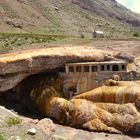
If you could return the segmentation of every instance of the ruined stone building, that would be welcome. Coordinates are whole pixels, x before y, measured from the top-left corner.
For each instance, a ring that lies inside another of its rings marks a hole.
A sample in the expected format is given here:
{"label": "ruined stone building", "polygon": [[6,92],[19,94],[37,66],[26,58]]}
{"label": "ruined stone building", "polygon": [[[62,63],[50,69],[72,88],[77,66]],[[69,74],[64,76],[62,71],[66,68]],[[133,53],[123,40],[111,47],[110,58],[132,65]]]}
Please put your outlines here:
{"label": "ruined stone building", "polygon": [[93,38],[104,38],[104,32],[102,31],[94,31],[93,34]]}
{"label": "ruined stone building", "polygon": [[66,96],[71,97],[77,94],[79,94],[93,89],[99,86],[106,80],[112,78],[113,75],[118,75],[121,79],[122,80],[126,81],[127,80],[131,80],[132,77],[131,72],[130,73],[127,69],[127,63],[124,61],[110,61],[106,62],[92,62],[74,63],[70,63],[66,64],[65,69],[65,73],[62,73],[60,74],[63,79],[63,90]]}

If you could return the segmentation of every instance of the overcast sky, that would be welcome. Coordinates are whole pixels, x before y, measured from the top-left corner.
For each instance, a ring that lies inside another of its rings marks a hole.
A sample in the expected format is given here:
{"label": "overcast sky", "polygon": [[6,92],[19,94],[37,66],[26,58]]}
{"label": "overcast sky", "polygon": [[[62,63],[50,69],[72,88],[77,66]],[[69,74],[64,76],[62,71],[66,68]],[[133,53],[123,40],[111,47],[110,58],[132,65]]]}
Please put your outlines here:
{"label": "overcast sky", "polygon": [[129,9],[130,9],[135,12],[140,13],[140,0],[117,0],[117,1],[125,6]]}

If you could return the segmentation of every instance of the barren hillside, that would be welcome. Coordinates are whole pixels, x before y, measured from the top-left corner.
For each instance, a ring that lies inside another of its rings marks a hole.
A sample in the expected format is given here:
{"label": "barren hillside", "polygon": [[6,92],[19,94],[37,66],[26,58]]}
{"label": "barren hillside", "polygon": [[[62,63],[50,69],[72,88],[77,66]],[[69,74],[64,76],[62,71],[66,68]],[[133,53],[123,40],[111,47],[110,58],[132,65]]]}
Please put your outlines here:
{"label": "barren hillside", "polygon": [[119,4],[114,0],[0,0],[0,32],[19,32],[42,33],[78,35],[78,36],[82,34],[91,36],[91,32],[95,29],[94,28],[105,31],[106,35],[111,36],[128,36],[132,35],[132,31],[138,30],[140,26],[140,15],[132,12],[126,8]]}

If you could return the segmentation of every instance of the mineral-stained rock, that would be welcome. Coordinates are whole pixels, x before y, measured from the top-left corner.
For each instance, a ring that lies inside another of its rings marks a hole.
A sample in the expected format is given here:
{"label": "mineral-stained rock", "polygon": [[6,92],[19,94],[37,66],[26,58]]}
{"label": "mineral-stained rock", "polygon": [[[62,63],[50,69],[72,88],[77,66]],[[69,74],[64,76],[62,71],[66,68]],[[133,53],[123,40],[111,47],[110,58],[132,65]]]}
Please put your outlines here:
{"label": "mineral-stained rock", "polygon": [[[91,131],[106,132],[114,133],[118,133],[122,132],[127,133],[131,131],[136,124],[138,125],[137,129],[139,129],[139,121],[140,115],[133,104],[118,105],[114,104],[97,104],[99,103],[94,104],[93,102],[85,100],[86,99],[73,99],[69,101],[59,97],[54,97],[50,98],[42,99],[39,97],[35,100],[37,100],[35,104],[38,109],[45,116],[47,116],[55,119],[61,123],[64,124],[81,128],[87,129]],[[42,101],[44,105],[43,107],[42,105]]]}
{"label": "mineral-stained rock", "polygon": [[[26,93],[25,99],[21,98],[24,105],[30,106],[33,111],[33,108],[43,115],[54,119],[63,124],[81,128],[87,129],[91,131],[95,131],[117,133],[124,132],[126,133],[135,130],[138,135],[140,131],[139,122],[140,115],[134,104],[135,101],[136,106],[140,108],[140,86],[131,86],[128,88],[127,86],[109,87],[105,86],[75,97],[76,98],[84,98],[82,99],[78,99],[66,100],[57,96],[61,96],[60,86],[61,86],[59,78],[51,76],[44,80],[42,84],[36,82],[36,83],[33,87],[31,81],[29,81],[31,84],[25,82],[19,91],[26,92],[22,94],[23,98]],[[38,73],[43,72],[49,72],[54,69],[62,67],[67,63],[72,62],[99,61],[118,60],[118,56],[110,52],[105,52],[97,50],[93,50],[89,47],[70,47],[49,48],[45,48],[12,53],[1,56],[0,61],[0,92],[4,92],[10,89],[15,90],[19,90],[19,88],[14,88],[24,79],[28,76]],[[47,130],[43,119],[39,127],[43,122],[44,131],[48,131]],[[133,103],[119,105],[120,104],[109,104],[112,103],[128,103],[131,102]],[[90,101],[99,102],[107,102],[105,103],[94,103]],[[30,85],[30,88],[27,87]]]}
{"label": "mineral-stained rock", "polygon": [[0,92],[3,92],[13,88],[14,87],[18,84],[25,78],[30,75],[41,72],[46,72],[53,69],[64,66],[66,63],[73,62],[79,62],[84,61],[82,62],[89,61],[105,61],[118,60],[118,55],[111,52],[106,52],[99,50],[94,50],[90,47],[81,47],[83,46],[76,47],[68,46],[66,47],[52,47],[30,50],[19,52],[11,53],[3,55],[0,56]]}
{"label": "mineral-stained rock", "polygon": [[95,102],[114,103],[119,103],[117,104],[128,103],[136,103],[136,105],[139,109],[140,107],[140,86],[110,86],[112,87],[107,86],[103,86],[98,88],[97,88],[88,92],[84,93],[80,95],[75,96],[74,98],[77,99],[85,99]]}
{"label": "mineral-stained rock", "polygon": [[[90,101],[88,101],[84,99],[73,99],[69,101],[65,99],[59,97],[49,96],[44,94],[48,94],[48,92],[43,92],[43,97],[41,91],[37,93],[35,89],[32,93],[31,91],[34,106],[39,112],[45,116],[52,118],[63,124],[73,126],[75,127],[87,129],[91,131],[105,132],[116,133],[124,132],[127,133],[131,131],[132,131],[133,127],[134,126],[138,125],[137,128],[138,130],[139,126],[139,121],[140,115],[136,108],[134,104],[131,103],[127,104],[121,104],[99,103],[94,103]],[[98,95],[97,98],[101,99]]]}

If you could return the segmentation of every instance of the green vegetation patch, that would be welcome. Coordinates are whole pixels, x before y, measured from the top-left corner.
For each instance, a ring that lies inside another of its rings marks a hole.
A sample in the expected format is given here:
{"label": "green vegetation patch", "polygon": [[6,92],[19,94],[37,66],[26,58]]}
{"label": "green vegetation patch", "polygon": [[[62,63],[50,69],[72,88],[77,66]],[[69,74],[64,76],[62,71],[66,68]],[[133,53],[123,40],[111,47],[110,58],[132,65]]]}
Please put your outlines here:
{"label": "green vegetation patch", "polygon": [[0,140],[6,140],[3,134],[1,132],[0,135]]}
{"label": "green vegetation patch", "polygon": [[9,52],[11,50],[16,50],[24,48],[26,46],[30,47],[32,44],[36,44],[47,43],[55,42],[66,39],[66,38],[70,38],[70,36],[56,35],[48,35],[34,34],[18,33],[0,33],[0,52],[3,53]]}
{"label": "green vegetation patch", "polygon": [[5,121],[9,126],[21,124],[22,121],[23,120],[18,117],[13,117],[15,118],[11,117],[8,117],[8,119],[7,117]]}
{"label": "green vegetation patch", "polygon": [[133,36],[136,37],[140,37],[140,32],[137,32],[133,33]]}

